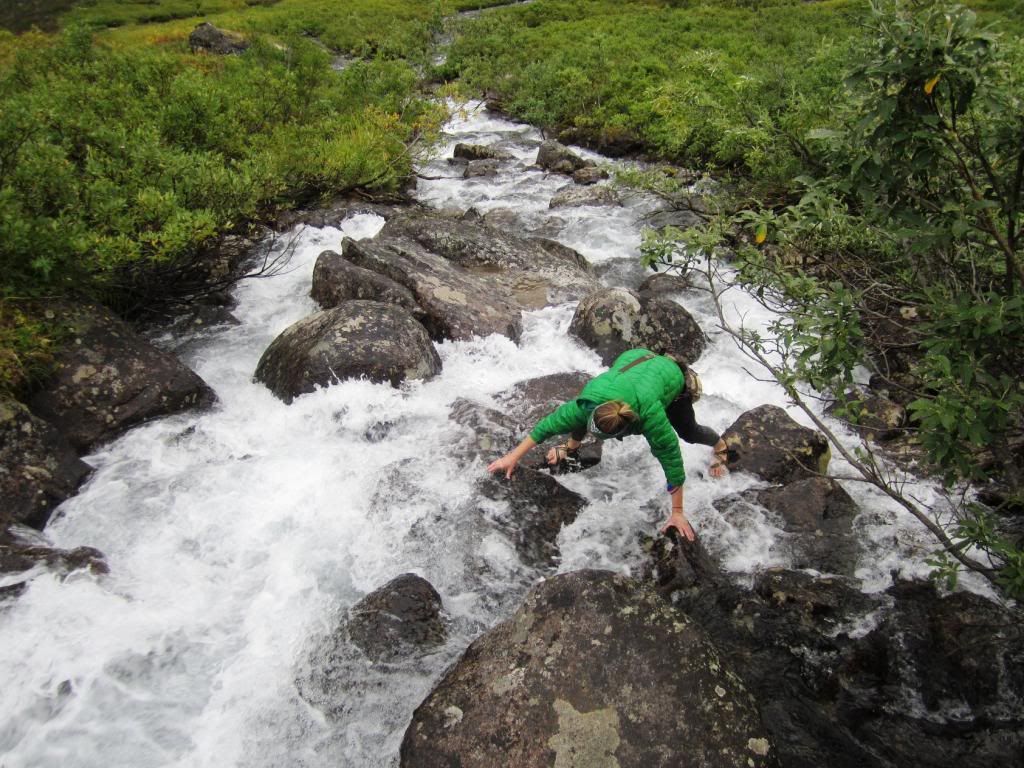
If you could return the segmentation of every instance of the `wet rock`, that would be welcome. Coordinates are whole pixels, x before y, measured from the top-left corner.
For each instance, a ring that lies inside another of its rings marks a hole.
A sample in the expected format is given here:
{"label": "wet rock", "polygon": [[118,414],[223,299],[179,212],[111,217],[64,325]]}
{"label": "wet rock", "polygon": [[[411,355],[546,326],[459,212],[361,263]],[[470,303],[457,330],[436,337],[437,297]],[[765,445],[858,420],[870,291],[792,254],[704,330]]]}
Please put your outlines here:
{"label": "wet rock", "polygon": [[442,599],[430,583],[418,575],[405,573],[361,599],[351,610],[347,628],[349,639],[370,658],[377,661],[393,660],[408,654],[421,654],[443,643],[446,637],[446,631],[441,617]]}
{"label": "wet rock", "polygon": [[473,178],[492,177],[496,176],[500,169],[501,165],[500,161],[491,159],[484,159],[480,160],[472,160],[468,162],[462,176],[467,179]]}
{"label": "wet rock", "polygon": [[579,185],[591,185],[609,178],[608,172],[603,169],[595,167],[586,167],[575,171],[572,175],[573,181]]}
{"label": "wet rock", "polygon": [[[424,676],[423,659],[436,652],[446,639],[447,631],[441,612],[443,607],[440,596],[429,582],[418,575],[406,572],[366,596],[350,609],[347,616],[328,634],[318,639],[311,648],[296,677],[296,686],[302,698],[336,722],[345,720],[353,697],[374,695],[374,689],[385,683],[381,676],[397,668],[416,670],[415,674]],[[382,723],[391,718],[382,715]]]}
{"label": "wet rock", "polygon": [[598,286],[591,268],[585,257],[572,249],[542,238],[523,238],[482,225],[449,220],[427,214],[403,216],[390,220],[378,238],[385,239],[391,237],[408,238],[453,264],[489,279],[492,293],[505,290],[526,309],[578,299]]}
{"label": "wet rock", "polygon": [[192,53],[203,52],[220,55],[239,54],[250,48],[250,43],[239,35],[219,29],[209,22],[202,22],[189,34],[189,46]]}
{"label": "wet rock", "polygon": [[354,300],[333,309],[317,313],[294,324],[275,339],[260,359],[254,377],[266,385],[277,397],[289,403],[296,397],[340,380],[364,376],[372,381],[396,386],[408,379],[427,379],[441,371],[441,362],[424,328],[404,309],[378,302]]}
{"label": "wet rock", "polygon": [[399,306],[410,312],[414,317],[423,315],[411,291],[398,283],[372,271],[355,266],[344,257],[336,252],[328,250],[319,255],[313,271],[311,297],[324,309],[331,309],[351,300],[372,300]]}
{"label": "wet rock", "polygon": [[790,534],[788,541],[795,568],[810,568],[821,571],[849,575],[853,574],[860,548],[852,532],[852,522],[859,510],[852,498],[833,479],[814,477],[795,481],[780,487],[756,491],[757,502],[782,519],[784,530]]}
{"label": "wet rock", "polygon": [[523,562],[533,567],[554,567],[558,557],[557,537],[563,526],[571,524],[587,504],[586,499],[563,486],[547,472],[531,469],[521,464],[510,480],[500,476],[491,476],[480,480],[479,489],[483,496],[493,501],[502,501],[508,504],[509,510],[494,522],[510,536]]}
{"label": "wet rock", "polygon": [[522,239],[476,221],[445,217],[430,213],[417,213],[392,218],[377,237],[358,241],[345,240],[342,254],[354,264],[384,276],[410,290],[424,314],[424,324],[435,339],[466,339],[498,332],[517,341],[521,332],[521,311],[580,298],[598,285],[585,259],[572,249],[538,238]]}
{"label": "wet rock", "polygon": [[[86,569],[97,576],[110,572],[103,554],[95,548],[83,546],[68,550],[56,548],[48,538],[36,530],[20,524],[12,524],[0,532],[0,574],[24,574],[26,583],[40,573],[45,572],[65,576],[73,572]],[[21,590],[10,590],[14,596]]]}
{"label": "wet rock", "polygon": [[797,424],[784,410],[776,406],[764,405],[742,414],[722,435],[728,447],[738,452],[738,460],[730,466],[733,471],[747,471],[769,482],[783,484],[802,478],[826,473],[831,454],[827,439],[817,431]]}
{"label": "wet rock", "polygon": [[890,440],[903,434],[903,428],[906,424],[907,414],[905,407],[880,394],[860,395],[852,393],[847,396],[847,401],[844,407],[830,406],[827,412],[840,418],[852,426],[866,439],[879,442]]}
{"label": "wet rock", "polygon": [[513,230],[521,229],[522,224],[521,220],[516,212],[512,210],[499,208],[486,212],[482,217],[482,223],[492,228],[506,232]]}
{"label": "wet rock", "polygon": [[476,145],[464,143],[457,143],[453,152],[453,158],[463,159],[468,161],[487,160],[494,160],[499,161],[512,159],[513,157],[509,152],[489,146],[483,145]]}
{"label": "wet rock", "polygon": [[685,750],[687,764],[727,768],[777,765],[775,754],[749,693],[699,627],[648,589],[625,577],[602,571],[583,571],[555,576],[532,589],[518,613],[477,640],[416,711],[401,746],[401,766],[459,766],[466,768],[512,765],[522,768],[557,766],[618,766],[622,768],[680,765],[680,750]]}
{"label": "wet rock", "polygon": [[374,272],[402,285],[411,291],[423,315],[423,323],[433,338],[462,340],[497,333],[517,341],[521,333],[521,307],[507,294],[496,290],[486,276],[473,274],[405,237],[378,238],[359,241],[343,240],[343,255],[356,265]]}
{"label": "wet rock", "polygon": [[559,191],[552,197],[548,206],[552,209],[568,207],[595,206],[618,206],[622,204],[617,192],[609,186],[570,186]]}
{"label": "wet rock", "polygon": [[628,349],[642,347],[659,354],[671,355],[682,365],[691,365],[704,350],[706,339],[698,324],[683,307],[671,300],[660,296],[642,296],[633,291],[621,288],[599,289],[581,300],[568,331],[598,353],[605,364],[610,365],[617,356]]}
{"label": "wet rock", "polygon": [[98,307],[64,306],[56,309],[57,319],[67,330],[69,337],[57,356],[56,371],[28,404],[33,412],[56,427],[76,449],[83,452],[100,442],[114,437],[131,427],[146,420],[212,404],[217,399],[207,384],[173,356],[154,347],[106,310]]}
{"label": "wet rock", "polygon": [[680,294],[691,287],[688,279],[684,276],[674,272],[664,272],[651,275],[644,280],[636,290],[642,299],[656,296]]}
{"label": "wet rock", "polygon": [[535,165],[552,172],[570,175],[581,169],[596,166],[593,161],[585,160],[557,141],[549,140],[543,142],[539,150]]}
{"label": "wet rock", "polygon": [[89,465],[82,461],[72,447],[54,427],[33,415],[22,403],[13,400],[0,399],[0,499],[0,530],[12,521],[42,530],[56,506],[72,495],[91,471]]}
{"label": "wet rock", "polygon": [[678,578],[667,567],[664,540],[655,543],[648,578],[657,578],[676,606],[700,624],[735,666],[758,701],[763,721],[784,765],[794,768],[892,768],[903,765],[930,767],[1014,765],[1024,753],[1024,715],[1021,664],[1023,625],[1018,613],[969,592],[940,597],[931,584],[900,582],[882,595],[864,595],[855,580],[773,568],[758,575],[749,590],[735,584],[717,568],[697,565],[697,579]]}

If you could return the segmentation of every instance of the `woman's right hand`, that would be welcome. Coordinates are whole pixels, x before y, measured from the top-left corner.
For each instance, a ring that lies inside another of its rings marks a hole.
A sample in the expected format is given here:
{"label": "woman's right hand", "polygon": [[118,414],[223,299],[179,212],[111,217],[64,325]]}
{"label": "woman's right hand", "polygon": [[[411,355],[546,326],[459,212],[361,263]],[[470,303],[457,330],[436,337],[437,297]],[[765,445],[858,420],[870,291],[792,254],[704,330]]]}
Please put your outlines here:
{"label": "woman's right hand", "polygon": [[515,450],[488,464],[487,471],[493,474],[501,472],[505,472],[506,479],[510,479],[512,476],[518,463],[518,458],[515,454]]}

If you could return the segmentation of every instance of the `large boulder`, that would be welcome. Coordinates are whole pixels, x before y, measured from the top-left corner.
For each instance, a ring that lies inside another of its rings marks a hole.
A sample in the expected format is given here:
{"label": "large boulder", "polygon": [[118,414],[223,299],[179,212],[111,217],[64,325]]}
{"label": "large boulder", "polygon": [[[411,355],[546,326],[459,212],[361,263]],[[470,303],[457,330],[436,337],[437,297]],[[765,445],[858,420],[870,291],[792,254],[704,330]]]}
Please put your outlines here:
{"label": "large boulder", "polygon": [[493,294],[505,295],[525,309],[535,309],[551,304],[580,299],[598,286],[590,265],[582,255],[570,248],[543,238],[523,238],[479,222],[462,221],[429,214],[410,214],[390,219],[378,237],[382,241],[393,237],[413,240],[424,248],[475,275],[485,277]]}
{"label": "large boulder", "polygon": [[747,471],[771,483],[783,484],[802,478],[826,473],[831,455],[827,439],[820,432],[797,424],[781,407],[769,405],[763,405],[741,415],[723,434],[726,444],[738,454],[737,461],[730,467],[735,471]]}
{"label": "large boulder", "polygon": [[606,288],[597,290],[581,300],[571,322],[569,331],[598,353],[605,364],[609,365],[625,350],[641,347],[649,349],[656,353],[670,355],[682,365],[690,365],[701,355],[705,347],[706,339],[698,324],[684,308],[670,299],[657,295],[641,294],[622,288]]}
{"label": "large boulder", "polygon": [[595,186],[569,186],[558,191],[549,201],[549,208],[553,209],[569,207],[594,206],[621,206],[621,200],[615,190],[607,185]]}
{"label": "large boulder", "polygon": [[465,179],[493,177],[497,175],[500,169],[500,162],[493,159],[470,160],[466,165],[463,175]]}
{"label": "large boulder", "polygon": [[202,22],[189,34],[189,46],[192,53],[202,52],[220,55],[239,54],[250,48],[250,43],[239,35],[219,29],[209,22]]}
{"label": "large boulder", "polygon": [[311,297],[324,309],[330,309],[352,300],[372,300],[400,306],[415,316],[422,314],[414,296],[408,288],[375,272],[355,266],[339,253],[328,250],[319,255],[315,264],[312,280]]}
{"label": "large boulder", "polygon": [[649,589],[623,576],[601,571],[583,571],[555,576],[534,588],[514,616],[475,641],[415,713],[402,743],[400,765],[421,768],[460,766],[470,768],[512,765],[522,768],[558,766],[585,768],[650,768],[686,765],[727,768],[777,765],[774,752],[749,693],[699,627]]}
{"label": "large boulder", "polygon": [[340,380],[364,376],[373,382],[387,382],[396,387],[407,379],[428,379],[441,371],[441,361],[425,329],[406,311],[396,306],[371,301],[353,300],[333,309],[317,313],[294,324],[279,335],[265,351],[257,366],[255,378],[266,385],[277,397],[289,403],[296,397]]}
{"label": "large boulder", "polygon": [[83,452],[102,441],[115,437],[130,427],[149,419],[212,404],[216,398],[209,386],[175,357],[154,347],[106,310],[98,307],[65,306],[56,310],[57,320],[69,334],[56,359],[56,371],[28,403],[32,411],[56,427],[76,449]]}
{"label": "large boulder", "polygon": [[545,140],[540,147],[536,161],[536,165],[544,169],[552,172],[570,175],[581,169],[596,166],[593,161],[585,160],[562,144],[553,140]]}
{"label": "large boulder", "polygon": [[454,148],[452,156],[456,159],[462,159],[467,161],[484,160],[509,160],[513,158],[511,154],[504,150],[490,146],[461,143],[457,143]]}
{"label": "large boulder", "polygon": [[0,530],[12,521],[42,530],[56,506],[72,495],[92,469],[82,461],[72,447],[54,427],[33,415],[23,404],[13,400],[0,399],[0,496],[3,500],[0,510]]}
{"label": "large boulder", "polygon": [[518,341],[521,333],[521,306],[493,287],[485,277],[473,274],[451,263],[444,258],[405,238],[381,237],[357,241],[347,239],[343,241],[343,254],[356,265],[375,272],[403,285],[411,291],[423,314],[423,323],[433,338],[462,340],[497,333]]}

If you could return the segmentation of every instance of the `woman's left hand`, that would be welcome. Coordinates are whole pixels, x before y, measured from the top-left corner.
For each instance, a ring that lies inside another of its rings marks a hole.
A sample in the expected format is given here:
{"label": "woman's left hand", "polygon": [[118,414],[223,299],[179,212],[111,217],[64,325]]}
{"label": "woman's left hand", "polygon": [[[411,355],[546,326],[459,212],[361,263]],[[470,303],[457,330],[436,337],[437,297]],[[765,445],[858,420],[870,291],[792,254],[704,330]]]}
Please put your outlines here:
{"label": "woman's left hand", "polygon": [[492,462],[487,468],[487,471],[493,474],[495,473],[504,472],[507,479],[511,478],[518,463],[518,458],[513,451]]}

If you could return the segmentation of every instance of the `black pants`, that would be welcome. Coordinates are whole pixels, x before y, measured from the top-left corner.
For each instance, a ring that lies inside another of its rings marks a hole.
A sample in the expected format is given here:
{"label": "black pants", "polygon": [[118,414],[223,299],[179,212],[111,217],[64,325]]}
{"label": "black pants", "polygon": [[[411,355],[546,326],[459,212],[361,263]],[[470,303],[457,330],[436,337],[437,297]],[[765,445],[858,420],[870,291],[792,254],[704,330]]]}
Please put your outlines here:
{"label": "black pants", "polygon": [[689,443],[709,445],[713,447],[720,439],[719,434],[709,427],[697,423],[691,398],[686,394],[681,394],[666,408],[666,413],[670,422],[677,433],[683,440]]}
{"label": "black pants", "polygon": [[[688,443],[709,445],[713,447],[720,439],[719,434],[710,428],[697,423],[691,398],[685,392],[671,402],[666,410],[666,414],[670,423],[681,438]],[[572,439],[578,442],[582,441],[587,434],[586,430],[571,433]]]}

